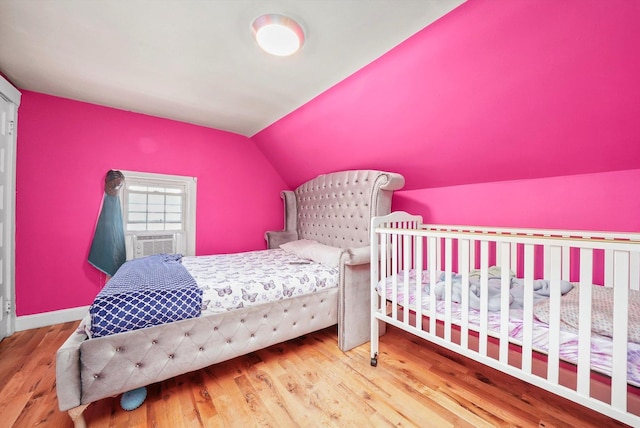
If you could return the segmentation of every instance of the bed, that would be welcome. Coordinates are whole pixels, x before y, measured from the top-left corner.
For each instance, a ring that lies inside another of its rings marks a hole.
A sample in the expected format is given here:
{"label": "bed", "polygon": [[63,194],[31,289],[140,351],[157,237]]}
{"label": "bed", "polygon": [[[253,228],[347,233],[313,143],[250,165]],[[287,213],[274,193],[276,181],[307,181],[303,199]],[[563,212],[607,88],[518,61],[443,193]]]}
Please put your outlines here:
{"label": "bed", "polygon": [[627,233],[496,228],[423,224],[422,218],[401,211],[371,219],[371,365],[376,366],[380,357],[380,336],[387,324],[391,325],[600,412],[631,426],[640,426],[640,233]]}
{"label": "bed", "polygon": [[[355,170],[325,174],[308,181],[292,191],[283,191],[285,222],[283,230],[266,232],[267,249],[233,255],[168,258],[170,263],[179,262],[202,289],[200,314],[176,321],[90,336],[95,330],[89,313],[81,323],[78,331],[70,336],[56,353],[56,386],[59,409],[68,412],[76,427],[85,426],[83,412],[90,403],[217,363],[333,325],[338,325],[338,345],[344,352],[369,340],[369,236],[371,217],[389,213],[393,191],[402,188],[405,179],[399,174],[372,170]],[[314,284],[304,290],[300,281]],[[267,293],[275,291],[275,300],[268,298]],[[325,277],[314,277],[319,269]],[[296,286],[282,281],[298,281]]]}

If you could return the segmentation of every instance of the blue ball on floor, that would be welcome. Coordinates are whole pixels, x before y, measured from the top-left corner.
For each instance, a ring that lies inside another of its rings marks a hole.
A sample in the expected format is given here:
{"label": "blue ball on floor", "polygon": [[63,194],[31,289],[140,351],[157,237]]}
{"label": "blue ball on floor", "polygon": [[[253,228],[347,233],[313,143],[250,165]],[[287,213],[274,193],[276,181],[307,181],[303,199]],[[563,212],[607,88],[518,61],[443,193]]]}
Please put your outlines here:
{"label": "blue ball on floor", "polygon": [[123,393],[121,400],[121,406],[124,410],[129,411],[133,410],[139,407],[145,400],[147,395],[147,391],[146,387],[142,387]]}

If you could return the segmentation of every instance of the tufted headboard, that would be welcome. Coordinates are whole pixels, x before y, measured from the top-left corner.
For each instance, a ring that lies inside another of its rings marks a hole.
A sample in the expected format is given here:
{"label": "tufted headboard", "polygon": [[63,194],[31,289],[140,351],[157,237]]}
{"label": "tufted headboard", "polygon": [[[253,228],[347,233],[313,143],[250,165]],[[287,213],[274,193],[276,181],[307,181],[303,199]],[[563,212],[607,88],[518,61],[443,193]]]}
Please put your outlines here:
{"label": "tufted headboard", "polygon": [[404,177],[394,173],[372,170],[352,170],[321,175],[301,185],[293,191],[285,191],[281,193],[285,206],[285,230],[265,233],[268,248],[277,248],[283,243],[300,239],[311,239],[326,245],[342,248],[339,271],[338,344],[341,350],[346,351],[367,342],[370,337],[370,243],[369,230],[372,217],[390,214],[393,191],[404,187]]}
{"label": "tufted headboard", "polygon": [[297,239],[311,239],[327,245],[343,248],[357,248],[369,245],[369,230],[371,217],[385,215],[390,212],[393,191],[402,188],[404,184],[404,176],[394,173],[372,170],[353,170],[324,174],[304,183],[293,191],[283,191],[281,195],[285,204],[285,227],[283,231],[271,232],[265,234],[269,248],[277,248],[280,244]]}

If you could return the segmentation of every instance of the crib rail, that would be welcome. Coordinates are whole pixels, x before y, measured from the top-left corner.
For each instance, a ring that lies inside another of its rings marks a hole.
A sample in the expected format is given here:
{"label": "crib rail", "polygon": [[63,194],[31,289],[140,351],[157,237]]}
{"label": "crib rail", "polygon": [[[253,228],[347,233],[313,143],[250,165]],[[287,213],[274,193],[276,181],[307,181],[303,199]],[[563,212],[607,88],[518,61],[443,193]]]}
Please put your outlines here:
{"label": "crib rail", "polygon": [[[379,345],[379,321],[390,324],[485,364],[577,402],[630,425],[640,426],[640,388],[628,374],[629,299],[640,291],[640,234],[628,233],[423,225],[421,217],[396,211],[388,216],[372,218],[371,237],[371,278],[372,284],[371,353],[373,365],[377,364]],[[606,371],[592,364],[593,284],[608,288],[613,299],[610,369]],[[564,305],[561,290],[566,287],[566,280],[579,290],[578,325],[574,332],[577,343],[577,356],[572,361],[561,351],[565,351],[567,332],[560,315]],[[541,349],[539,334],[541,329],[534,316],[534,289],[541,281],[548,285],[548,339]],[[512,304],[512,277],[524,284],[521,308],[514,313]],[[510,318],[516,312],[521,319],[521,333],[516,338]],[[595,372],[606,373],[606,385],[596,380]],[[489,294],[496,291],[499,297],[492,299]]]}

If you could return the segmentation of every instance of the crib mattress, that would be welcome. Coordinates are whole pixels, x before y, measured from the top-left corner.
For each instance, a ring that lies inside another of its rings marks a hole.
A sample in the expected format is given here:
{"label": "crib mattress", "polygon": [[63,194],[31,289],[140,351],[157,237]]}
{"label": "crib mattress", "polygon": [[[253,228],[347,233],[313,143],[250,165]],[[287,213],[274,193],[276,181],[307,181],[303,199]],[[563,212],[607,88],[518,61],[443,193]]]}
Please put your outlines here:
{"label": "crib mattress", "polygon": [[[611,375],[613,342],[607,337],[593,334],[591,338],[591,368],[606,375]],[[640,387],[640,344],[628,341],[627,354],[627,380],[629,384]],[[575,332],[562,330],[560,334],[560,358],[575,365],[578,360],[578,336]],[[522,344],[524,323],[523,310],[519,308],[509,310],[509,332],[510,340],[516,344]],[[533,318],[533,349],[538,352],[547,353],[548,347],[549,325]],[[384,286],[386,299],[391,300],[393,296],[394,282],[398,284],[396,293],[398,304],[403,304],[405,297],[402,279],[394,280],[394,276],[390,276],[378,283],[377,291],[380,296]],[[488,312],[488,334],[494,337],[499,337],[501,312]],[[470,308],[468,313],[469,329],[475,331],[480,332],[480,311]],[[462,318],[462,305],[451,301],[451,323],[460,326]],[[438,320],[445,320],[446,301],[442,300],[436,300],[436,312]],[[416,310],[416,289],[414,281],[413,286],[409,285],[409,308]],[[421,306],[423,314],[427,315],[430,307],[429,294],[423,291]],[[413,279],[415,280],[415,274],[411,274]]]}

